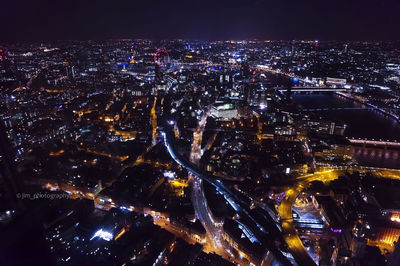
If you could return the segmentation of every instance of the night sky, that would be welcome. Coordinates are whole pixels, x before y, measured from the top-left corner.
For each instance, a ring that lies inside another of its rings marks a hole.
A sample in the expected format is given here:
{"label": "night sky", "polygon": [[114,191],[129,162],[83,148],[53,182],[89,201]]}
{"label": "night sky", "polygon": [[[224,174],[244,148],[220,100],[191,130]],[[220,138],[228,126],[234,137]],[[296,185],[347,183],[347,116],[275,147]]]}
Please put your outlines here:
{"label": "night sky", "polygon": [[164,38],[170,39],[177,38],[214,40],[219,39],[247,39],[251,38],[270,39],[368,40],[381,39],[399,39],[400,25],[400,0],[246,0],[210,0],[200,1],[178,0],[174,1],[138,0],[23,0],[2,0],[0,7],[0,41],[5,42],[21,41],[69,39],[147,38],[159,39]]}

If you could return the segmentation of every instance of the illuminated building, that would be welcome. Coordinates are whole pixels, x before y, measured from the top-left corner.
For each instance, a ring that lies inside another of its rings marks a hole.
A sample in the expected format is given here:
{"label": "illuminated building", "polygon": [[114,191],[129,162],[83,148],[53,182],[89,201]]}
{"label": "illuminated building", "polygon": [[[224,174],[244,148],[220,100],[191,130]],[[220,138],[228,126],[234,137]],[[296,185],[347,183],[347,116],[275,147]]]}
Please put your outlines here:
{"label": "illuminated building", "polygon": [[365,250],[366,245],[365,232],[364,226],[362,222],[356,222],[356,223],[353,228],[352,233],[353,233],[353,237],[350,248],[352,252],[352,257],[357,258],[361,258],[364,256]]}
{"label": "illuminated building", "polygon": [[372,239],[368,239],[368,240],[367,244],[379,247],[382,251],[386,248],[389,252],[393,252],[395,247],[395,242],[398,242],[400,235],[400,229],[396,228],[378,228],[377,232],[376,237]]}
{"label": "illuminated building", "polygon": [[327,77],[326,80],[326,84],[331,85],[337,85],[342,86],[346,85],[347,81],[346,79],[334,78]]}
{"label": "illuminated building", "polygon": [[95,233],[90,240],[92,240],[96,238],[100,238],[106,241],[109,241],[113,239],[113,234],[109,232],[102,229],[99,229],[99,230],[95,232]]}
{"label": "illuminated building", "polygon": [[351,146],[344,146],[334,145],[329,148],[330,149],[325,149],[322,151],[317,151],[313,154],[317,157],[328,158],[343,158],[349,160],[353,158],[353,154],[354,152]]}
{"label": "illuminated building", "polygon": [[214,105],[213,106],[211,112],[211,116],[215,117],[216,119],[223,120],[228,121],[226,120],[231,120],[232,118],[236,118],[238,115],[238,111],[234,106],[232,103],[220,102]]}

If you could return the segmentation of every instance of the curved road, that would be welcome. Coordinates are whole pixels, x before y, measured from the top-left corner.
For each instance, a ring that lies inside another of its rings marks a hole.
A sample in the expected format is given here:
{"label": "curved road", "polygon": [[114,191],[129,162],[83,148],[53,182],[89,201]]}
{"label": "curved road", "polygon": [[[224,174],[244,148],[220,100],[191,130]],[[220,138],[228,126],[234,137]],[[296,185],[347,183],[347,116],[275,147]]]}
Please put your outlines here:
{"label": "curved road", "polygon": [[[164,138],[164,142],[171,157],[180,165],[195,176],[199,178],[203,181],[207,182],[214,186],[224,197],[227,201],[234,209],[236,211],[242,215],[246,216],[249,220],[250,226],[255,237],[263,241],[269,239],[271,242],[269,246],[270,250],[265,250],[273,253],[273,257],[281,263],[278,265],[291,265],[289,259],[277,248],[271,244],[273,240],[268,238],[268,230],[255,219],[250,213],[250,208],[248,204],[242,200],[236,195],[227,187],[219,180],[215,180],[214,177],[211,177],[199,170],[197,166],[191,162],[190,162],[174,151],[173,147],[175,146],[174,143],[175,138],[172,131],[171,127],[167,126],[162,133]],[[263,215],[258,213],[259,217]],[[258,212],[257,210],[254,211]]]}
{"label": "curved road", "polygon": [[[192,192],[192,201],[195,212],[197,217],[203,225],[206,230],[208,237],[214,248],[218,250],[222,253],[226,253],[220,241],[221,231],[221,223],[217,222],[215,218],[212,214],[208,206],[207,200],[205,196],[203,186],[202,179],[189,173],[189,178],[191,186]],[[206,123],[208,117],[206,113],[203,117],[199,123],[198,127],[193,133],[193,140],[192,147],[190,155],[190,161],[194,164],[198,166],[199,165],[202,154],[201,146],[202,138]]]}
{"label": "curved road", "polygon": [[385,169],[366,167],[354,167],[350,168],[342,167],[338,167],[324,170],[310,174],[298,177],[298,182],[284,192],[286,196],[278,208],[284,233],[284,237],[291,253],[299,264],[300,265],[315,265],[315,263],[309,255],[297,233],[297,231],[293,223],[292,209],[296,199],[300,192],[312,182],[317,180],[325,182],[329,182],[336,179],[347,172],[357,171],[360,172],[371,172],[378,177],[396,179],[400,179],[400,170],[394,169]]}

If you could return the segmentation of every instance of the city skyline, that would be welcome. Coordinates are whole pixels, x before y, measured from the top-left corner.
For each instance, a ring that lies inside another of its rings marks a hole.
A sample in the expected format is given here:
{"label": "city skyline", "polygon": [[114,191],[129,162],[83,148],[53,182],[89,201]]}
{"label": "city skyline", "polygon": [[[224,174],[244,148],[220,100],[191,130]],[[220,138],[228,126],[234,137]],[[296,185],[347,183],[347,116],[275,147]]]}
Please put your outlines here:
{"label": "city skyline", "polygon": [[97,0],[14,0],[0,5],[0,209],[0,266],[11,266],[166,266],[361,266],[400,266],[400,40],[397,33],[400,26],[400,2],[396,0],[339,0],[335,1],[255,0],[170,0]]}
{"label": "city skyline", "polygon": [[400,177],[400,53],[398,42],[300,41],[212,41],[126,39],[99,41],[65,41],[6,44],[0,48],[0,121],[1,125],[0,174],[0,231],[14,241],[0,242],[0,247],[7,251],[2,264],[74,265],[96,264],[173,265],[323,265],[373,262],[377,265],[386,265],[396,260],[399,248],[395,245],[400,235],[399,181]]}

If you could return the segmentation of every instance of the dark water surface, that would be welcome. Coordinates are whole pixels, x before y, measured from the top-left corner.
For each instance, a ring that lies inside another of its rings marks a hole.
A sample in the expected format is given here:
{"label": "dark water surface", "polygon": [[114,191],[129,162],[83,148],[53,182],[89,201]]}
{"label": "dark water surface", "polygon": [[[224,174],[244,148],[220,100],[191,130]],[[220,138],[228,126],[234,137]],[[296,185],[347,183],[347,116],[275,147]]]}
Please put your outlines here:
{"label": "dark water surface", "polygon": [[[368,109],[366,106],[335,94],[293,94],[293,100],[305,109],[328,108],[361,108],[356,110],[339,110],[317,111],[311,112],[317,115],[332,120],[336,120],[345,122],[347,126],[345,136],[357,138],[389,140],[395,140],[400,141],[400,123],[393,119],[377,111]],[[354,156],[361,165],[390,168],[400,168],[400,161],[399,150],[386,150],[378,148],[367,148],[357,147]]]}
{"label": "dark water surface", "polygon": [[346,136],[357,138],[392,140],[396,140],[400,141],[400,123],[378,111],[367,109],[369,108],[359,103],[355,102],[334,94],[294,94],[292,99],[305,109],[326,108],[364,108],[357,110],[339,110],[317,111],[318,115],[333,120],[337,120],[345,122],[348,127],[345,132]]}

